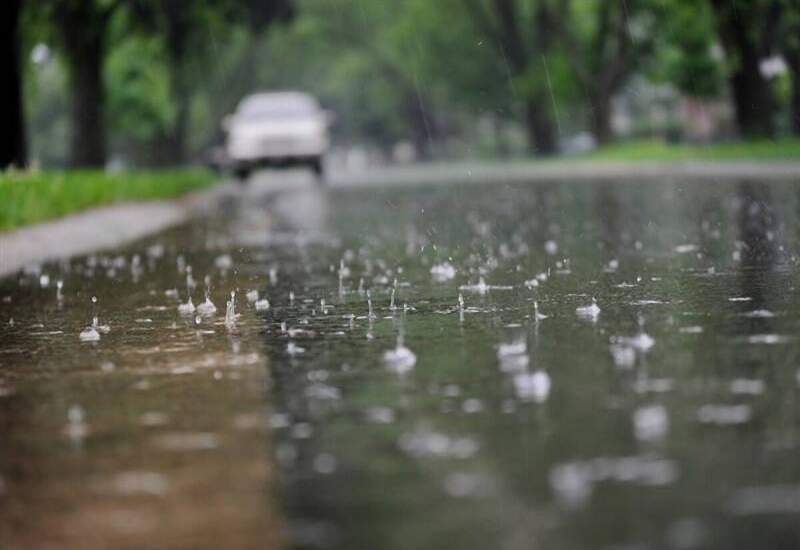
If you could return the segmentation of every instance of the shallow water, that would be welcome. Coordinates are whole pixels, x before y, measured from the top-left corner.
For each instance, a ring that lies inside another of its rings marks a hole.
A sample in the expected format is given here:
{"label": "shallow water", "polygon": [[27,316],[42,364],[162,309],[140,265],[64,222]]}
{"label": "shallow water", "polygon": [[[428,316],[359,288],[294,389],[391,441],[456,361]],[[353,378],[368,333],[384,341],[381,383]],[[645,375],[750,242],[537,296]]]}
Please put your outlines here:
{"label": "shallow water", "polygon": [[[5,549],[70,548],[283,548],[283,518],[271,495],[275,471],[270,465],[266,422],[266,370],[262,339],[263,323],[240,291],[237,300],[241,316],[234,327],[225,326],[225,303],[229,290],[257,288],[261,283],[256,274],[216,268],[215,260],[226,253],[242,263],[245,253],[229,246],[229,207],[216,217],[168,232],[121,250],[30,270],[0,282],[0,546]],[[210,275],[217,314],[211,318],[181,317],[177,305],[186,301],[186,272],[178,273],[178,254],[191,266],[197,286],[193,293],[195,303],[202,303],[205,274]],[[100,340],[87,342],[79,336],[97,314]],[[166,292],[178,288],[179,297]],[[64,282],[58,299],[58,281]]]}
{"label": "shallow water", "polygon": [[[156,534],[190,540],[170,526],[212,523],[208,533],[235,532],[242,537],[231,546],[280,545],[285,525],[289,546],[301,548],[796,548],[800,542],[800,485],[798,413],[798,310],[795,296],[800,202],[795,182],[664,182],[660,184],[501,184],[328,191],[305,187],[270,195],[263,205],[247,199],[212,216],[120,251],[127,263],[110,275],[117,253],[44,268],[51,286],[42,289],[39,272],[2,282],[0,409],[4,454],[0,457],[5,525],[16,537],[79,536],[99,516],[111,540],[147,541]],[[216,317],[199,323],[178,317],[177,304],[186,300],[185,273],[178,273],[176,254],[182,254],[197,282],[193,303],[203,301],[203,277],[210,274]],[[98,315],[112,330],[95,343],[82,343],[77,335],[92,320],[91,295],[98,295]],[[231,515],[214,515],[196,495],[214,495],[230,505]],[[238,320],[233,328],[225,325],[225,298],[236,287]],[[259,312],[244,296],[256,288],[271,306]],[[191,515],[171,523],[146,518],[159,505],[162,514]],[[140,254],[142,271],[136,283],[130,269],[132,254]],[[102,515],[95,507],[111,502],[124,512]],[[64,278],[64,304],[56,300],[55,279]],[[147,249],[161,245],[164,255],[149,259]],[[396,350],[399,337],[414,359]],[[39,510],[35,536],[29,511]],[[587,315],[593,297],[601,312]],[[179,299],[163,294],[176,287]]]}

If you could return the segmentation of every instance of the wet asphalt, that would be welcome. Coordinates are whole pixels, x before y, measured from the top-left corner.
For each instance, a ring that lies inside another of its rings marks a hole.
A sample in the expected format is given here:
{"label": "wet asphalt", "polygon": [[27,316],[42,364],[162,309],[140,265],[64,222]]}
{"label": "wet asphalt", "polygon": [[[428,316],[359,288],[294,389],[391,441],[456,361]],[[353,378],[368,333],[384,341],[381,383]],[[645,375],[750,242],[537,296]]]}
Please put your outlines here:
{"label": "wet asphalt", "polygon": [[[436,184],[372,182],[320,187],[301,174],[271,175],[256,179],[205,216],[118,249],[30,267],[0,282],[0,540],[3,548],[667,548],[796,547],[800,542],[800,471],[798,467],[798,261],[800,196],[794,179],[653,177],[644,186],[632,178],[514,180],[492,177],[466,185],[455,175]],[[207,298],[217,312],[189,311]],[[96,317],[95,338],[80,338]]]}

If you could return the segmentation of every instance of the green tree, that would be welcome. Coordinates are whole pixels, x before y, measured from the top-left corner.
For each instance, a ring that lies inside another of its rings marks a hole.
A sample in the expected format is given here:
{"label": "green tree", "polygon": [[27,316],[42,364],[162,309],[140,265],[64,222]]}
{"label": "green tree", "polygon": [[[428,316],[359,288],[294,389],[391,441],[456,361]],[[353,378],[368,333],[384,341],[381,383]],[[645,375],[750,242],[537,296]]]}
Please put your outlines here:
{"label": "green tree", "polygon": [[621,89],[632,74],[646,65],[654,50],[653,41],[656,31],[657,15],[654,2],[641,0],[564,0],[569,10],[568,16],[562,17],[558,32],[568,56],[576,80],[586,95],[589,105],[592,132],[598,143],[603,144],[612,140],[611,118],[612,114],[612,99]]}
{"label": "green tree", "polygon": [[562,27],[566,14],[566,3],[549,0],[537,0],[533,2],[524,2],[517,0],[463,0],[465,6],[492,45],[496,48],[498,62],[507,67],[524,105],[524,119],[532,150],[535,154],[548,155],[557,151],[557,138],[555,120],[555,102],[553,98],[552,83],[548,75],[547,59],[553,57],[559,44],[554,30]]}
{"label": "green tree", "polygon": [[283,53],[292,57],[294,48],[299,48],[301,60],[306,66],[299,78],[273,75],[274,81],[301,86],[318,94],[338,111],[348,113],[338,123],[339,130],[355,136],[368,136],[386,150],[399,139],[410,139],[422,158],[429,158],[441,132],[440,109],[433,108],[436,93],[419,67],[420,57],[426,55],[413,36],[409,36],[404,28],[410,4],[408,0],[348,0],[334,3],[323,0],[305,0],[298,5],[299,16],[290,45],[284,44]]}
{"label": "green tree", "polygon": [[498,56],[499,50],[490,43],[483,29],[467,11],[462,0],[441,0],[435,3],[424,0],[408,0],[401,15],[397,19],[392,37],[401,58],[406,60],[407,71],[424,84],[426,95],[436,97],[438,108],[447,110],[451,115],[446,117],[467,128],[460,128],[465,142],[475,141],[474,132],[470,130],[478,119],[490,120],[494,131],[494,147],[497,154],[506,155],[509,151],[502,131],[508,122],[516,123],[523,111],[516,84],[507,66]]}
{"label": "green tree", "polygon": [[769,80],[762,73],[760,67],[761,60],[774,51],[781,14],[779,2],[774,0],[710,0],[715,16],[717,33],[726,55],[728,77],[739,131],[744,137],[768,137],[774,135],[774,126],[775,102]]}
{"label": "green tree", "polygon": [[70,90],[71,116],[70,162],[73,167],[102,166],[106,161],[107,141],[105,122],[105,112],[106,96],[103,78],[103,65],[108,49],[108,28],[112,17],[122,4],[122,0],[45,0],[40,8],[46,11],[54,27],[57,40],[63,51],[68,70]]}
{"label": "green tree", "polygon": [[108,98],[107,107],[111,147],[116,151],[124,152],[124,156],[135,164],[160,165],[173,163],[172,150],[165,144],[175,123],[177,110],[171,94],[168,64],[160,37],[129,33],[125,30],[130,26],[123,18],[112,32],[114,43],[105,63],[105,80]]}
{"label": "green tree", "polygon": [[171,163],[182,163],[186,158],[190,103],[193,91],[201,79],[209,77],[206,67],[213,50],[209,34],[212,29],[219,35],[229,34],[232,27],[243,26],[257,35],[275,21],[288,19],[293,13],[292,0],[133,0],[131,5],[136,19],[141,28],[160,37],[163,41],[170,80],[170,92],[175,111],[172,123],[164,140],[165,150]]}
{"label": "green tree", "polygon": [[672,83],[678,90],[692,97],[709,99],[719,97],[722,91],[723,79],[721,63],[713,54],[716,41],[714,22],[714,16],[709,5],[691,0],[660,0],[658,9],[659,21],[656,39],[654,62],[645,72],[649,78]]}

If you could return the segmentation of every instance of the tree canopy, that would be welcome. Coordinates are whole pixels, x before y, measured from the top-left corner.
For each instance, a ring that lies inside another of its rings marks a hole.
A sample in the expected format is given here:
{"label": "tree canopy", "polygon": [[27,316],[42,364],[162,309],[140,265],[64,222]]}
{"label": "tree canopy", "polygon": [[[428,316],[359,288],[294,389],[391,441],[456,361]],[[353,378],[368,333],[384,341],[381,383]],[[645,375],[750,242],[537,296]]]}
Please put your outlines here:
{"label": "tree canopy", "polygon": [[800,2],[792,0],[437,0],[158,0],[17,0],[4,4],[4,56],[14,81],[3,104],[10,121],[0,144],[2,164],[26,164],[28,150],[37,162],[77,166],[100,165],[117,158],[131,164],[172,164],[200,158],[222,135],[219,123],[243,95],[259,89],[302,89],[315,94],[338,115],[334,131],[340,145],[361,144],[389,155],[398,143],[409,142],[421,158],[474,154],[555,153],[573,136],[589,131],[600,144],[614,139],[620,97],[636,101],[650,88],[678,100],[730,106],[735,130],[741,138],[800,132]]}

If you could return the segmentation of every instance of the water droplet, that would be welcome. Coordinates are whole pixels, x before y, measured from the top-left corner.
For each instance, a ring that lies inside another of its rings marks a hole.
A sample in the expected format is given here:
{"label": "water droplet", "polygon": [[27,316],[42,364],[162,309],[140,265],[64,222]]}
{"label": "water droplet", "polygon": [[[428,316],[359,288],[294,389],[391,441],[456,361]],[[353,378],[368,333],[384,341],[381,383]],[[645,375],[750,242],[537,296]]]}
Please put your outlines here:
{"label": "water droplet", "polygon": [[196,309],[194,305],[190,296],[186,303],[182,303],[178,305],[178,313],[183,316],[188,316],[193,315]]}
{"label": "water droplet", "polygon": [[633,416],[634,433],[636,438],[641,441],[652,441],[664,439],[667,434],[669,427],[669,418],[666,409],[661,405],[651,405],[642,407],[634,411]]}
{"label": "water droplet", "polygon": [[416,355],[408,348],[403,345],[403,338],[401,333],[398,337],[396,348],[384,352],[383,360],[387,367],[399,374],[406,374],[412,370],[416,362]]}
{"label": "water droplet", "polygon": [[597,304],[596,298],[593,296],[591,305],[587,306],[583,306],[576,308],[576,314],[580,317],[588,320],[595,321],[600,314],[601,310]]}
{"label": "water droplet", "polygon": [[96,342],[100,340],[100,333],[92,326],[91,326],[84,329],[79,335],[80,340],[83,342]]}

